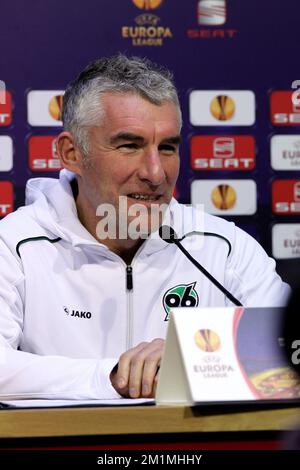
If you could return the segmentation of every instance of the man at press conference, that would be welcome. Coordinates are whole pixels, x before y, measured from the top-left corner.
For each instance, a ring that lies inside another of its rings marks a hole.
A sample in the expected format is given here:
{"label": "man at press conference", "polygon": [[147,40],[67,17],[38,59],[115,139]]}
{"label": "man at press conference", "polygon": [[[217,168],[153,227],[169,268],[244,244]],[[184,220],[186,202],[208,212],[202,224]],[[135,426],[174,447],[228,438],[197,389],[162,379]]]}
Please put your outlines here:
{"label": "man at press conference", "polygon": [[145,59],[129,57],[120,54],[90,63],[66,89],[63,105],[63,130],[57,138],[57,150],[63,167],[59,179],[39,178],[27,181],[26,205],[0,222],[0,396],[1,400],[29,398],[66,399],[108,399],[120,397],[150,397],[154,395],[171,307],[190,306],[284,306],[290,290],[276,273],[274,262],[253,238],[230,222],[204,213],[200,209],[181,205],[172,197],[179,171],[181,114],[178,96],[170,72]]}

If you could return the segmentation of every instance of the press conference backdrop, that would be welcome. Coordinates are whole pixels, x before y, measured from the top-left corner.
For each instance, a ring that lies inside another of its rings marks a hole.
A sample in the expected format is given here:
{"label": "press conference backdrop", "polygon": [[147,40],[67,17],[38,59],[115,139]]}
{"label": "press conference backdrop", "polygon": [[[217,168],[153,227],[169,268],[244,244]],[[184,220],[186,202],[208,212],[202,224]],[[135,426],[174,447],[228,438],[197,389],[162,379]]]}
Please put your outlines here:
{"label": "press conference backdrop", "polygon": [[277,261],[279,273],[292,284],[296,283],[300,252],[300,107],[299,26],[300,0],[28,0],[1,0],[0,23],[0,217],[4,216],[24,203],[24,188],[28,178],[58,176],[59,161],[55,152],[54,140],[61,128],[60,114],[64,87],[90,60],[119,52],[145,56],[172,69],[180,93],[184,122],[181,152],[181,172],[176,191],[179,201],[185,203],[204,203],[206,211],[233,221],[254,236]]}

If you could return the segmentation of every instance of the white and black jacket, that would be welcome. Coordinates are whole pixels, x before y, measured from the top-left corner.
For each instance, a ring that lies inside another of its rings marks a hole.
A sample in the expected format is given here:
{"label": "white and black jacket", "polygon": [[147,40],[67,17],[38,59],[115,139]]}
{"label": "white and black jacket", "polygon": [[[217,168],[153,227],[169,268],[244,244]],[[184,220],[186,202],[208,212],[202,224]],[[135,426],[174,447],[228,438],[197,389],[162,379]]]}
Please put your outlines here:
{"label": "white and black jacket", "polygon": [[[176,305],[222,306],[231,305],[227,298],[200,272],[190,262],[174,244],[167,244],[155,234],[145,241],[128,268],[122,259],[96,240],[79,222],[70,182],[73,174],[63,169],[59,180],[50,178],[35,178],[27,183],[27,205],[0,221],[0,399],[37,398],[70,399],[114,398],[119,396],[110,385],[109,374],[123,352],[143,341],[149,341],[157,337],[165,337],[170,307]],[[231,223],[210,215],[199,215],[196,209],[182,205],[172,200],[170,207],[174,228],[182,234],[200,232],[186,238],[181,242],[199,262],[245,306],[280,306],[285,304],[290,289],[275,272],[275,264],[254,239]]]}

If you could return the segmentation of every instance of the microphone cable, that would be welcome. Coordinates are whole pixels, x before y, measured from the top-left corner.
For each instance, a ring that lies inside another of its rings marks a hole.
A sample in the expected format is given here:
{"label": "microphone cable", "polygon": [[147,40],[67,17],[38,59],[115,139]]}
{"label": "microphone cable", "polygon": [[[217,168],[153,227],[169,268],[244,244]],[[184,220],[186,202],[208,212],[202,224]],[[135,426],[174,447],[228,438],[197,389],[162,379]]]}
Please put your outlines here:
{"label": "microphone cable", "polygon": [[[237,306],[243,306],[240,301],[233,296],[220,282],[216,279],[196,260],[192,257],[188,251],[184,248],[180,242],[189,235],[197,232],[191,232],[180,239],[178,237],[176,233],[173,228],[169,226],[164,225],[159,228],[159,235],[165,242],[170,244],[174,243],[189,260],[196,267],[221,291],[231,302]],[[229,244],[229,254],[231,250],[231,247],[228,241],[224,237],[220,237],[223,239]],[[202,234],[200,231],[198,234]]]}

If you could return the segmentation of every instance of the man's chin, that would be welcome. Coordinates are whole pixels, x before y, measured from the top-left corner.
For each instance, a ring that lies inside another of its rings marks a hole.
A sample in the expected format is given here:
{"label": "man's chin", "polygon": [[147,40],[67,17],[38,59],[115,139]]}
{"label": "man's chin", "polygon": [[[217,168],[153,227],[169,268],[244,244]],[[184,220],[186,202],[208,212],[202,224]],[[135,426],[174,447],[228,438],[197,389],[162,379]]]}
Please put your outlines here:
{"label": "man's chin", "polygon": [[161,214],[157,217],[150,216],[144,217],[128,217],[128,223],[127,228],[128,238],[135,240],[140,239],[147,239],[151,233],[153,233],[157,231],[162,223],[163,219],[163,215]]}

